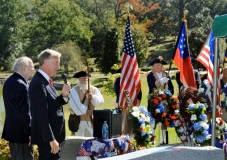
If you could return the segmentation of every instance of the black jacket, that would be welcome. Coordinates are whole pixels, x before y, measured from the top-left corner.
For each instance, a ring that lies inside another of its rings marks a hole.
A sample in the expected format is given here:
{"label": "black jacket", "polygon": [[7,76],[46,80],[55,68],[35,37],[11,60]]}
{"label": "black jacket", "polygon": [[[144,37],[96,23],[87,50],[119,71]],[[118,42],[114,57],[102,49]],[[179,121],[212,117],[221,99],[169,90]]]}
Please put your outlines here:
{"label": "black jacket", "polygon": [[66,104],[61,94],[59,97],[56,91],[43,76],[40,72],[37,72],[32,79],[29,88],[29,92],[31,108],[32,118],[31,135],[33,145],[34,144],[40,145],[47,144],[49,145],[49,142],[55,139],[58,143],[60,143],[64,141],[65,137],[65,122],[62,105]]}
{"label": "black jacket", "polygon": [[30,129],[29,123],[30,125],[30,111],[29,107],[28,90],[28,85],[25,79],[19,74],[15,72],[6,80],[3,86],[3,97],[6,115],[5,120],[2,136],[2,138],[12,143],[28,143],[29,141]]}

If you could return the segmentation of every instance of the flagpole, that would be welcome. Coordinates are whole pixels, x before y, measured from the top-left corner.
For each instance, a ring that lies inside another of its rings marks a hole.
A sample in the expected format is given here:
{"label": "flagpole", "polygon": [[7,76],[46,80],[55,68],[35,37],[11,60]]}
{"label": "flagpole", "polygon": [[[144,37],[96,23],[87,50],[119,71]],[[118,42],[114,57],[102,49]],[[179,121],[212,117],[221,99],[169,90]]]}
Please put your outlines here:
{"label": "flagpole", "polygon": [[213,95],[212,112],[212,131],[211,142],[211,146],[214,146],[215,148],[215,142],[216,136],[215,138],[216,128],[216,116],[217,100],[217,73],[218,75],[217,69],[219,69],[218,66],[218,38],[215,38],[215,42],[214,59],[214,76],[213,83],[214,81],[213,86]]}

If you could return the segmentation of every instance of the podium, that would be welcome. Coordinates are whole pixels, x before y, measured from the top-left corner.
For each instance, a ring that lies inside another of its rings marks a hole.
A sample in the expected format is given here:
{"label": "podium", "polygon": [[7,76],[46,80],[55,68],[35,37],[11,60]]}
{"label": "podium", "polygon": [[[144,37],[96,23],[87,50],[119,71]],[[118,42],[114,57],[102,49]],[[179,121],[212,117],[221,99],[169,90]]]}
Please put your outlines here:
{"label": "podium", "polygon": [[121,136],[122,132],[122,119],[121,110],[117,109],[112,110],[106,109],[102,110],[94,110],[93,113],[94,122],[93,127],[93,137],[102,138],[102,126],[105,120],[106,121],[107,121],[108,126],[109,130],[109,139]]}

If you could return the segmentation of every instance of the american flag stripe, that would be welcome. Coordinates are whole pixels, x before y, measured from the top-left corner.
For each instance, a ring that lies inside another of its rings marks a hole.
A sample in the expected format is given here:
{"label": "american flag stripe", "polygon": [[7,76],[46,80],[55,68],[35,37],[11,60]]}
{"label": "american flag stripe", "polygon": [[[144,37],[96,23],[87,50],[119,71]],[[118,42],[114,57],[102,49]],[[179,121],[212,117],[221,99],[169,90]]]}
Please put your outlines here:
{"label": "american flag stripe", "polygon": [[136,55],[132,39],[130,28],[130,21],[129,16],[126,23],[125,35],[124,42],[124,47],[122,56],[121,71],[120,87],[119,100],[119,106],[123,108],[124,109],[128,109],[128,104],[125,97],[124,92],[124,90],[127,90],[134,106],[137,102],[137,95],[139,91],[141,86],[140,77]]}
{"label": "american flag stripe", "polygon": [[[201,50],[200,54],[198,55],[197,59],[200,63],[204,65],[204,66],[207,70],[207,79],[211,87],[213,86],[214,74],[214,39],[213,31],[211,29],[211,31],[205,43],[205,44]],[[218,101],[217,109],[218,111],[217,116],[220,116],[222,114],[222,110],[220,106],[220,93],[221,89],[220,78],[220,58],[218,55],[218,65],[217,82],[217,103]],[[211,101],[212,103],[211,97],[209,97]]]}

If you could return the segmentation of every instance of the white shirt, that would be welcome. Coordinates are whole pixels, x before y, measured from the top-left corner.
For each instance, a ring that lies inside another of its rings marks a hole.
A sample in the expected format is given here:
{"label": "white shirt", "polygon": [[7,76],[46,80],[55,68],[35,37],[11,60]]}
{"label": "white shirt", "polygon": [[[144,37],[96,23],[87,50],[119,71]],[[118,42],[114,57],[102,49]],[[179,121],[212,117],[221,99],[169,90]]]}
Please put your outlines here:
{"label": "white shirt", "polygon": [[[70,93],[70,101],[69,99],[71,109],[73,110],[76,115],[81,115],[86,114],[86,112],[88,108],[87,106],[81,103],[77,92],[76,91],[74,87],[73,87]],[[103,96],[102,95],[98,89],[99,88],[93,87],[94,91],[94,94],[92,96],[91,102],[94,107],[97,107],[103,104],[104,102]]]}

